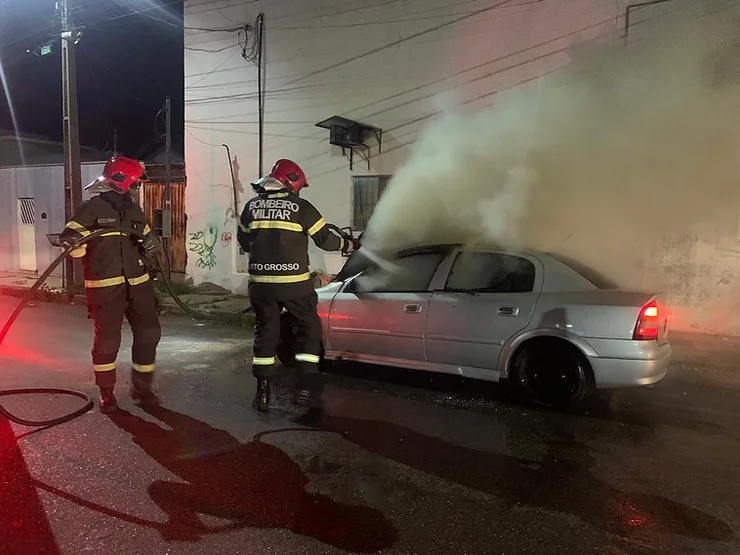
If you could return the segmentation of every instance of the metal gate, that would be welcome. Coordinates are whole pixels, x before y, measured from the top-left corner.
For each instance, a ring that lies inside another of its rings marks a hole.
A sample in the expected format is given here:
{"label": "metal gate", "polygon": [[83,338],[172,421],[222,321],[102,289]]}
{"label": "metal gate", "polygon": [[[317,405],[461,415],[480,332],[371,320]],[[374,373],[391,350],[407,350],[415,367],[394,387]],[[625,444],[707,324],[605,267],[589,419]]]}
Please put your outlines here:
{"label": "metal gate", "polygon": [[[181,182],[172,182],[170,186],[171,208],[171,236],[169,242],[171,271],[184,273],[186,269],[187,258],[186,243],[185,185]],[[142,185],[142,197],[141,202],[144,213],[155,234],[161,238],[162,226],[162,214],[164,190],[164,183],[147,182]]]}

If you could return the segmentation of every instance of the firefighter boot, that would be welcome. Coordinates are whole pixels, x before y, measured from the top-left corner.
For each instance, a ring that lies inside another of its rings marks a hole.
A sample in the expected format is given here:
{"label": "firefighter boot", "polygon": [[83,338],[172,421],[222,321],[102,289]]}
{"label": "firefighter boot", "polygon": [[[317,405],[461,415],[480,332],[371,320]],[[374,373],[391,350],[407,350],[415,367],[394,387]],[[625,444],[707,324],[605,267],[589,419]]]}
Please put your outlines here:
{"label": "firefighter boot", "polygon": [[100,412],[104,414],[110,414],[118,411],[118,407],[116,399],[112,388],[105,388],[101,387],[100,389],[99,406]]}
{"label": "firefighter boot", "polygon": [[303,363],[299,371],[298,387],[293,399],[293,403],[301,407],[306,407],[314,409],[321,409],[323,406],[322,396],[323,390],[323,382],[322,377],[318,371],[318,366],[314,364]]}
{"label": "firefighter boot", "polygon": [[268,380],[263,378],[257,378],[257,390],[253,401],[253,405],[256,410],[260,412],[268,412],[270,399],[270,385]]}
{"label": "firefighter boot", "polygon": [[131,375],[132,386],[130,394],[131,397],[134,401],[147,406],[155,406],[159,405],[159,398],[152,390],[151,386],[153,379],[153,372],[140,372],[134,369]]}
{"label": "firefighter boot", "polygon": [[323,405],[321,394],[314,391],[306,390],[301,390],[295,393],[294,404],[301,407],[306,407],[314,409],[321,409]]}

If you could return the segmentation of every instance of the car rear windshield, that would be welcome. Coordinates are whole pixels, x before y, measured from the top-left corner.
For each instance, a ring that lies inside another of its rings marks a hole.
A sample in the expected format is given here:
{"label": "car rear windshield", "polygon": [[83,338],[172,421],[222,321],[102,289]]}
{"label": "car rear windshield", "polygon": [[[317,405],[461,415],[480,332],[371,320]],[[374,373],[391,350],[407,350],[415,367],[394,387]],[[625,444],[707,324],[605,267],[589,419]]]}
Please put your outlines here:
{"label": "car rear windshield", "polygon": [[549,256],[562,263],[583,277],[599,289],[619,289],[619,284],[593,269],[564,255],[553,253],[548,253]]}

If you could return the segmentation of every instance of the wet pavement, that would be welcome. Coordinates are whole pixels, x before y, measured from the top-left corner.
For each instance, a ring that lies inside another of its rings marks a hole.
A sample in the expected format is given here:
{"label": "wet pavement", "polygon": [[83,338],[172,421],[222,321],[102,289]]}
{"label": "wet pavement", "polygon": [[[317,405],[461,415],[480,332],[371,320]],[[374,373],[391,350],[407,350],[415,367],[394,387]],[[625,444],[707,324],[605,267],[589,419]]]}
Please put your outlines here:
{"label": "wet pavement", "polygon": [[[117,390],[124,412],[110,418],[93,411],[74,421],[48,430],[31,430],[0,420],[0,555],[93,554],[328,554],[351,553],[424,554],[740,554],[740,340],[675,335],[676,361],[668,377],[655,387],[599,395],[583,410],[566,414],[534,410],[511,401],[504,387],[446,377],[361,366],[341,366],[328,379],[325,415],[321,420],[289,404],[290,373],[284,373],[274,395],[274,409],[267,415],[255,415],[248,404],[255,386],[248,372],[249,330],[168,317],[160,350],[158,383],[164,406],[147,414],[127,400],[128,368],[122,363]],[[0,350],[0,388],[42,386],[72,387],[94,394],[89,358],[92,327],[82,308],[42,304],[26,310]],[[76,406],[77,400],[42,395],[1,400],[4,406],[24,417],[47,417]],[[0,319],[9,314],[17,299],[0,298]],[[129,361],[126,338],[120,360]]]}

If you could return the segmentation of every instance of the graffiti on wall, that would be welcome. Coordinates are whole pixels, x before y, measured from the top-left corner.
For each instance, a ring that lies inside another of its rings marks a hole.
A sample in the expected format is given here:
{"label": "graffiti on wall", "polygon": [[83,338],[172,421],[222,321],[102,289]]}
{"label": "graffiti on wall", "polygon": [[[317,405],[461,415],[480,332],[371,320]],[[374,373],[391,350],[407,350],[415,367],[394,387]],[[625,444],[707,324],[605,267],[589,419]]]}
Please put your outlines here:
{"label": "graffiti on wall", "polygon": [[229,232],[223,232],[221,235],[221,241],[222,247],[226,247],[230,245],[232,241],[232,234]]}
{"label": "graffiti on wall", "polygon": [[211,269],[215,266],[216,258],[214,251],[219,235],[219,229],[215,226],[209,226],[203,231],[189,233],[189,242],[188,247],[189,251],[197,255],[196,266],[200,268]]}

